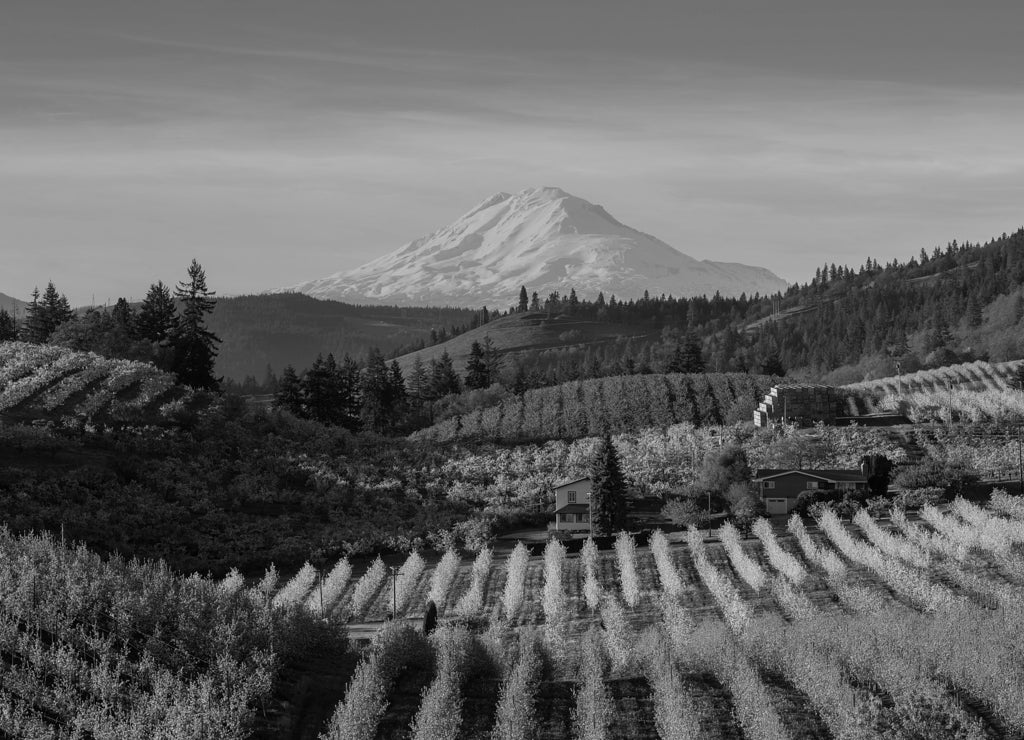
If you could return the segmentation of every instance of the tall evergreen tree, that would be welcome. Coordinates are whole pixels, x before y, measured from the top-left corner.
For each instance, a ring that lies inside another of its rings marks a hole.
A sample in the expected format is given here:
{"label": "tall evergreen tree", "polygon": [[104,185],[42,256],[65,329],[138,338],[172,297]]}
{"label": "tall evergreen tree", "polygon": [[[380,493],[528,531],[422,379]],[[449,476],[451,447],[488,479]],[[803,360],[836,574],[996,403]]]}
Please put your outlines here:
{"label": "tall evergreen tree", "polygon": [[371,348],[368,353],[361,386],[362,400],[362,409],[361,416],[364,428],[380,433],[388,432],[395,425],[394,410],[394,394],[389,370],[379,349]]}
{"label": "tall evergreen tree", "polygon": [[188,280],[179,283],[175,291],[175,297],[183,304],[182,313],[170,336],[173,353],[172,369],[183,384],[196,388],[216,390],[219,384],[213,373],[217,352],[217,346],[221,340],[206,328],[206,316],[212,312],[216,304],[215,293],[207,289],[205,272],[194,258],[188,269]]}
{"label": "tall evergreen tree", "polygon": [[408,396],[404,377],[400,366],[396,359],[392,361],[389,366],[389,382],[391,399],[392,413],[394,420],[392,428],[395,428],[404,418],[408,411]]}
{"label": "tall evergreen tree", "polygon": [[459,377],[454,368],[452,359],[446,350],[439,359],[431,361],[431,384],[433,396],[439,398],[450,394],[457,393],[462,389]]}
{"label": "tall evergreen tree", "polygon": [[592,489],[591,494],[591,528],[594,536],[609,536],[626,525],[626,486],[617,452],[609,435],[605,434],[600,443],[591,470]]}
{"label": "tall evergreen tree", "polygon": [[298,377],[295,370],[291,365],[287,365],[283,370],[274,399],[275,406],[285,409],[298,416],[304,416],[302,383]]}
{"label": "tall evergreen tree", "polygon": [[302,395],[305,412],[308,417],[325,424],[336,424],[341,414],[341,395],[338,383],[336,362],[332,353],[325,359],[322,354],[319,354],[311,365],[302,376]]}
{"label": "tall evergreen tree", "polygon": [[430,392],[430,380],[425,366],[421,358],[417,355],[414,360],[412,368],[407,382],[408,395],[413,402],[418,403],[428,399]]}
{"label": "tall evergreen tree", "polygon": [[65,296],[59,294],[51,280],[41,297],[38,289],[34,289],[31,302],[27,308],[24,335],[26,341],[38,343],[46,343],[58,327],[74,318],[74,314]]}
{"label": "tall evergreen tree", "polygon": [[521,286],[521,289],[519,295],[519,299],[517,309],[518,312],[526,312],[529,307],[529,298],[525,286]]}
{"label": "tall evergreen tree", "polygon": [[164,342],[168,339],[174,328],[177,321],[176,307],[169,287],[160,281],[151,285],[140,307],[136,318],[135,329],[138,336],[151,342]]}
{"label": "tall evergreen tree", "polygon": [[361,394],[361,371],[357,362],[346,353],[338,369],[339,394],[341,401],[340,423],[346,428],[352,431],[357,431],[360,427],[360,417],[362,401]]}
{"label": "tall evergreen tree", "polygon": [[465,386],[469,389],[480,389],[488,387],[491,383],[489,370],[485,361],[483,349],[481,345],[478,341],[473,341],[466,367]]}
{"label": "tall evergreen tree", "polygon": [[0,341],[17,340],[17,328],[13,316],[4,309],[0,307]]}
{"label": "tall evergreen tree", "polygon": [[75,315],[66,296],[59,293],[51,280],[42,296],[41,305],[44,309],[47,323],[47,339],[60,326],[74,319]]}
{"label": "tall evergreen tree", "polygon": [[687,334],[683,344],[682,355],[682,372],[689,373],[701,373],[705,372],[705,364],[700,341],[693,332]]}
{"label": "tall evergreen tree", "polygon": [[120,296],[111,312],[112,320],[127,334],[131,336],[134,332],[135,314],[128,301],[124,298]]}
{"label": "tall evergreen tree", "polygon": [[40,294],[37,286],[35,287],[31,295],[31,300],[26,309],[26,315],[22,332],[22,337],[25,341],[33,343],[43,343],[47,340],[45,312],[39,301]]}

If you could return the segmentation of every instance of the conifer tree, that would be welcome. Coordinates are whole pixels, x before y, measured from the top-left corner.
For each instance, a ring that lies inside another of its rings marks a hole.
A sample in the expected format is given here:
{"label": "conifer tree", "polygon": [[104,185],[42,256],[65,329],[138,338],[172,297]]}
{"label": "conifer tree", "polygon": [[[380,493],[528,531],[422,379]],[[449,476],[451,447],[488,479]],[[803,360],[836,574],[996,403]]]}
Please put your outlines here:
{"label": "conifer tree", "polygon": [[404,377],[399,364],[397,360],[392,360],[389,366],[389,379],[392,403],[392,407],[396,420],[401,418],[407,411],[408,399]]}
{"label": "conifer tree", "polygon": [[517,310],[519,312],[526,312],[529,307],[529,298],[525,286],[521,286]]}
{"label": "conifer tree", "polygon": [[66,297],[58,293],[51,280],[41,297],[37,287],[33,290],[31,302],[27,308],[24,335],[26,341],[37,343],[46,343],[58,327],[74,318],[74,314]]}
{"label": "conifer tree", "polygon": [[304,416],[302,383],[298,377],[295,370],[291,365],[287,365],[284,369],[280,378],[274,402],[277,407],[282,408],[298,416]]}
{"label": "conifer tree", "polygon": [[529,388],[529,382],[525,368],[522,363],[516,363],[511,384],[511,389],[514,394],[522,396]]}
{"label": "conifer tree", "polygon": [[0,341],[17,340],[17,328],[13,316],[4,309],[0,307]]}
{"label": "conifer tree", "polygon": [[169,287],[159,281],[151,285],[140,307],[135,324],[135,331],[138,336],[151,342],[166,342],[174,328],[177,321],[177,314],[175,304]]}
{"label": "conifer tree", "polygon": [[395,423],[394,410],[394,393],[389,370],[379,349],[372,347],[369,351],[361,385],[362,403],[361,417],[364,427],[380,434],[392,429]]}
{"label": "conifer tree", "polygon": [[468,389],[479,389],[488,387],[491,383],[490,374],[484,358],[484,352],[482,346],[478,341],[474,341],[471,346],[470,355],[467,361],[466,369],[465,384]]}
{"label": "conifer tree", "polygon": [[31,295],[31,300],[26,309],[26,317],[22,334],[25,341],[33,343],[43,343],[46,339],[44,312],[39,302],[40,293],[36,286]]}
{"label": "conifer tree", "polygon": [[410,399],[417,403],[421,402],[428,399],[430,394],[430,382],[425,365],[420,357],[416,356],[414,360],[408,381],[408,395]]}
{"label": "conifer tree", "polygon": [[216,390],[219,384],[213,374],[218,345],[221,340],[206,328],[205,320],[215,307],[214,293],[207,289],[205,272],[194,258],[188,269],[188,280],[179,283],[175,291],[175,296],[183,305],[182,313],[170,336],[170,342],[173,348],[172,368],[181,383],[196,388]]}
{"label": "conifer tree", "polygon": [[339,411],[339,395],[336,388],[334,374],[337,367],[332,355],[329,355],[329,363],[322,354],[318,354],[311,366],[307,369],[302,378],[302,395],[305,412],[308,417],[325,424],[329,424],[334,422]]}
{"label": "conifer tree", "polygon": [[682,352],[682,368],[681,372],[690,373],[701,373],[705,372],[705,367],[700,340],[692,333],[688,333],[684,341]]}
{"label": "conifer tree", "polygon": [[609,536],[624,527],[626,518],[625,501],[627,491],[618,456],[609,434],[606,433],[600,442],[590,475],[592,483],[591,498],[591,528],[594,536]]}
{"label": "conifer tree", "polygon": [[356,431],[360,428],[361,394],[361,371],[357,362],[346,353],[337,372],[341,404],[340,423],[346,428],[352,431]]}
{"label": "conifer tree", "polygon": [[51,280],[42,296],[41,305],[44,309],[47,323],[47,339],[58,327],[74,318],[74,314],[65,295],[59,293]]}
{"label": "conifer tree", "polygon": [[444,351],[439,359],[431,361],[431,382],[433,397],[438,398],[458,392],[462,389],[459,377],[454,369],[453,362],[448,352]]}
{"label": "conifer tree", "polygon": [[130,335],[134,334],[135,315],[133,310],[128,302],[125,298],[119,297],[111,313],[112,319],[126,334]]}

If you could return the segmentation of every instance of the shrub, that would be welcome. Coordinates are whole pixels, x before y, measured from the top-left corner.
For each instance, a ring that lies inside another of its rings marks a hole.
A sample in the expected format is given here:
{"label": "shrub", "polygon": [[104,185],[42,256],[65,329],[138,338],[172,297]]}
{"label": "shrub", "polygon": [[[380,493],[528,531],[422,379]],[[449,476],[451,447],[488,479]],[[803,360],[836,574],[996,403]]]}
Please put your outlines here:
{"label": "shrub", "polygon": [[543,607],[547,623],[556,623],[560,621],[566,616],[565,612],[566,598],[563,590],[562,569],[566,553],[565,547],[560,541],[553,539],[546,544],[544,555],[545,560],[544,569]]}
{"label": "shrub", "polygon": [[939,487],[927,487],[903,490],[893,498],[893,505],[904,510],[915,510],[920,509],[926,506],[934,506],[944,500],[945,496],[945,492],[943,488]]}
{"label": "shrub", "polygon": [[663,589],[669,596],[678,597],[684,588],[677,569],[674,565],[668,541],[664,534],[661,530],[656,530],[651,537],[650,544]]}
{"label": "shrub", "polygon": [[457,603],[455,610],[459,615],[470,615],[475,614],[483,608],[484,600],[484,590],[489,576],[493,553],[490,547],[482,547],[473,563],[470,586]]}
{"label": "shrub", "polygon": [[742,634],[750,623],[752,616],[749,608],[743,601],[738,591],[731,581],[720,573],[709,561],[703,541],[698,531],[692,527],[688,531],[688,541],[695,566],[700,577],[712,594],[722,611],[726,622],[734,633]]}
{"label": "shrub", "polygon": [[659,739],[668,740],[685,740],[704,736],[698,720],[698,711],[689,693],[684,687],[678,670],[671,655],[671,642],[663,632],[655,629],[646,633],[642,647],[646,680],[651,688],[654,701],[654,717]]}
{"label": "shrub", "polygon": [[633,637],[626,622],[625,614],[619,601],[614,595],[609,593],[605,595],[601,603],[601,623],[604,629],[605,643],[612,665],[612,670],[618,672],[627,670],[633,664]]}
{"label": "shrub", "polygon": [[388,570],[379,555],[360,579],[354,587],[350,609],[353,616],[360,616],[368,606],[371,598],[376,594],[384,580]]}
{"label": "shrub", "polygon": [[532,634],[526,632],[521,638],[519,645],[519,654],[515,665],[502,687],[496,713],[495,724],[491,736],[493,740],[529,740],[536,735],[536,723],[534,702],[543,667],[539,649]]}
{"label": "shrub", "polygon": [[437,630],[431,637],[435,650],[437,671],[433,682],[424,690],[419,708],[413,721],[411,736],[412,740],[456,740],[462,723],[462,698],[461,685],[465,674],[471,646],[471,634],[464,629],[447,627]]}
{"label": "shrub", "polygon": [[620,575],[623,599],[630,608],[635,608],[639,602],[640,596],[639,582],[636,567],[636,553],[634,539],[627,532],[619,532],[615,541],[615,547]]}
{"label": "shrub", "polygon": [[598,548],[593,538],[588,537],[581,550],[581,556],[584,567],[584,597],[589,609],[594,610],[598,608],[602,595],[602,589],[597,574]]}
{"label": "shrub", "polygon": [[754,524],[753,531],[763,544],[765,551],[773,567],[788,578],[792,583],[799,585],[806,577],[806,571],[796,558],[782,548],[777,539],[771,525],[766,519],[760,518]]}
{"label": "shrub", "polygon": [[275,606],[287,606],[298,602],[309,593],[317,579],[316,569],[307,561],[293,578],[287,582],[283,588],[275,595],[273,602]]}
{"label": "shrub", "polygon": [[577,682],[576,703],[573,713],[574,736],[580,740],[608,740],[611,735],[610,731],[614,708],[613,702],[605,686],[606,659],[600,633],[593,628],[584,639],[582,647],[582,655]]}
{"label": "shrub", "polygon": [[504,614],[509,620],[513,619],[521,607],[524,594],[526,571],[529,559],[528,551],[524,544],[519,541],[506,561],[506,579],[503,597]]}
{"label": "shrub", "polygon": [[702,506],[699,501],[691,497],[684,497],[671,500],[662,508],[662,516],[678,526],[687,527],[692,525],[701,528],[707,525],[709,518],[706,506]]}
{"label": "shrub", "polygon": [[428,596],[428,600],[433,601],[439,610],[443,610],[450,586],[457,572],[460,562],[459,554],[455,550],[449,549],[444,554],[432,574]]}
{"label": "shrub", "polygon": [[928,458],[917,465],[903,467],[895,475],[893,484],[902,489],[940,488],[949,496],[961,496],[979,481],[978,472],[966,464],[949,462]]}
{"label": "shrub", "polygon": [[[341,558],[324,579],[322,585],[322,599],[324,607],[327,608],[339,601],[351,577],[352,568],[348,558]],[[306,601],[307,608],[319,612],[320,598],[320,590],[312,591]]]}
{"label": "shrub", "polygon": [[380,720],[388,704],[387,696],[399,673],[408,663],[425,663],[430,655],[426,640],[413,629],[400,623],[390,623],[378,632],[364,660],[358,665],[345,693],[345,697],[336,708],[326,732],[320,736],[321,740],[374,740]]}
{"label": "shrub", "polygon": [[743,550],[737,528],[727,521],[717,532],[737,573],[756,591],[761,590],[767,583],[767,577],[760,565],[747,555]]}
{"label": "shrub", "polygon": [[425,568],[425,562],[418,552],[413,551],[407,558],[401,567],[397,577],[394,599],[396,612],[395,616],[404,610],[417,586],[419,580]]}

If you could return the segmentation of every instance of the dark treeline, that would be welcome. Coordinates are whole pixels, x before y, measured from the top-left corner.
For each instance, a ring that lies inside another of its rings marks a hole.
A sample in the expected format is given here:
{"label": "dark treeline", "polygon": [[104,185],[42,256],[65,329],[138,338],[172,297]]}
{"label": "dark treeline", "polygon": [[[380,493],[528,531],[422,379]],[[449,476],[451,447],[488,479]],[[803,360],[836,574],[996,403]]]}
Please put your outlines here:
{"label": "dark treeline", "polygon": [[124,298],[119,298],[112,308],[90,308],[79,314],[72,310],[66,297],[50,282],[43,294],[35,289],[22,321],[17,322],[4,310],[0,308],[0,340],[18,340],[39,344],[51,344],[94,353],[107,357],[151,362],[161,369],[174,372],[179,382],[193,388],[216,390],[219,384],[213,370],[220,340],[205,324],[216,303],[215,293],[207,289],[205,271],[194,259],[188,268],[187,280],[180,282],[173,290],[161,281],[151,285],[144,300],[136,309]]}
{"label": "dark treeline", "polygon": [[[813,279],[774,296],[700,297],[685,299],[662,296],[623,301],[600,294],[593,301],[554,293],[543,299],[534,293],[509,311],[545,311],[549,317],[564,315],[633,327],[645,335],[593,343],[567,341],[565,349],[518,356],[501,381],[532,389],[577,380],[618,375],[702,371],[757,373],[779,376],[795,371],[802,377],[819,378],[837,369],[875,359],[882,373],[894,373],[897,360],[905,371],[988,358],[988,351],[979,349],[972,333],[982,325],[986,309],[997,297],[1011,294],[1024,284],[1024,233],[1023,229],[981,245],[955,242],[903,262],[894,260],[884,266],[871,258],[858,268],[829,264],[817,268]],[[1024,319],[1024,298],[1015,298],[1014,322]],[[1019,343],[1005,351],[1019,357],[1024,349]]]}

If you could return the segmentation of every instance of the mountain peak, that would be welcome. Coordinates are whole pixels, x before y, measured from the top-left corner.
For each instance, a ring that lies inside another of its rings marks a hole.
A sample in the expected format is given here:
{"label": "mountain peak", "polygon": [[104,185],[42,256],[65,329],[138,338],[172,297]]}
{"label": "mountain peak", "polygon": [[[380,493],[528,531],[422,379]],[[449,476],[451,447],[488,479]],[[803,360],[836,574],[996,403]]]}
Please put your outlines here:
{"label": "mountain peak", "polygon": [[545,186],[524,189],[514,194],[500,192],[490,196],[454,222],[361,267],[285,289],[355,303],[383,303],[403,305],[504,306],[516,302],[521,285],[542,295],[573,290],[582,297],[595,297],[599,291],[622,298],[640,297],[646,290],[655,295],[663,293],[683,297],[705,294],[773,293],[786,288],[786,283],[764,268],[695,260],[657,239],[620,223],[602,208],[557,187]]}

